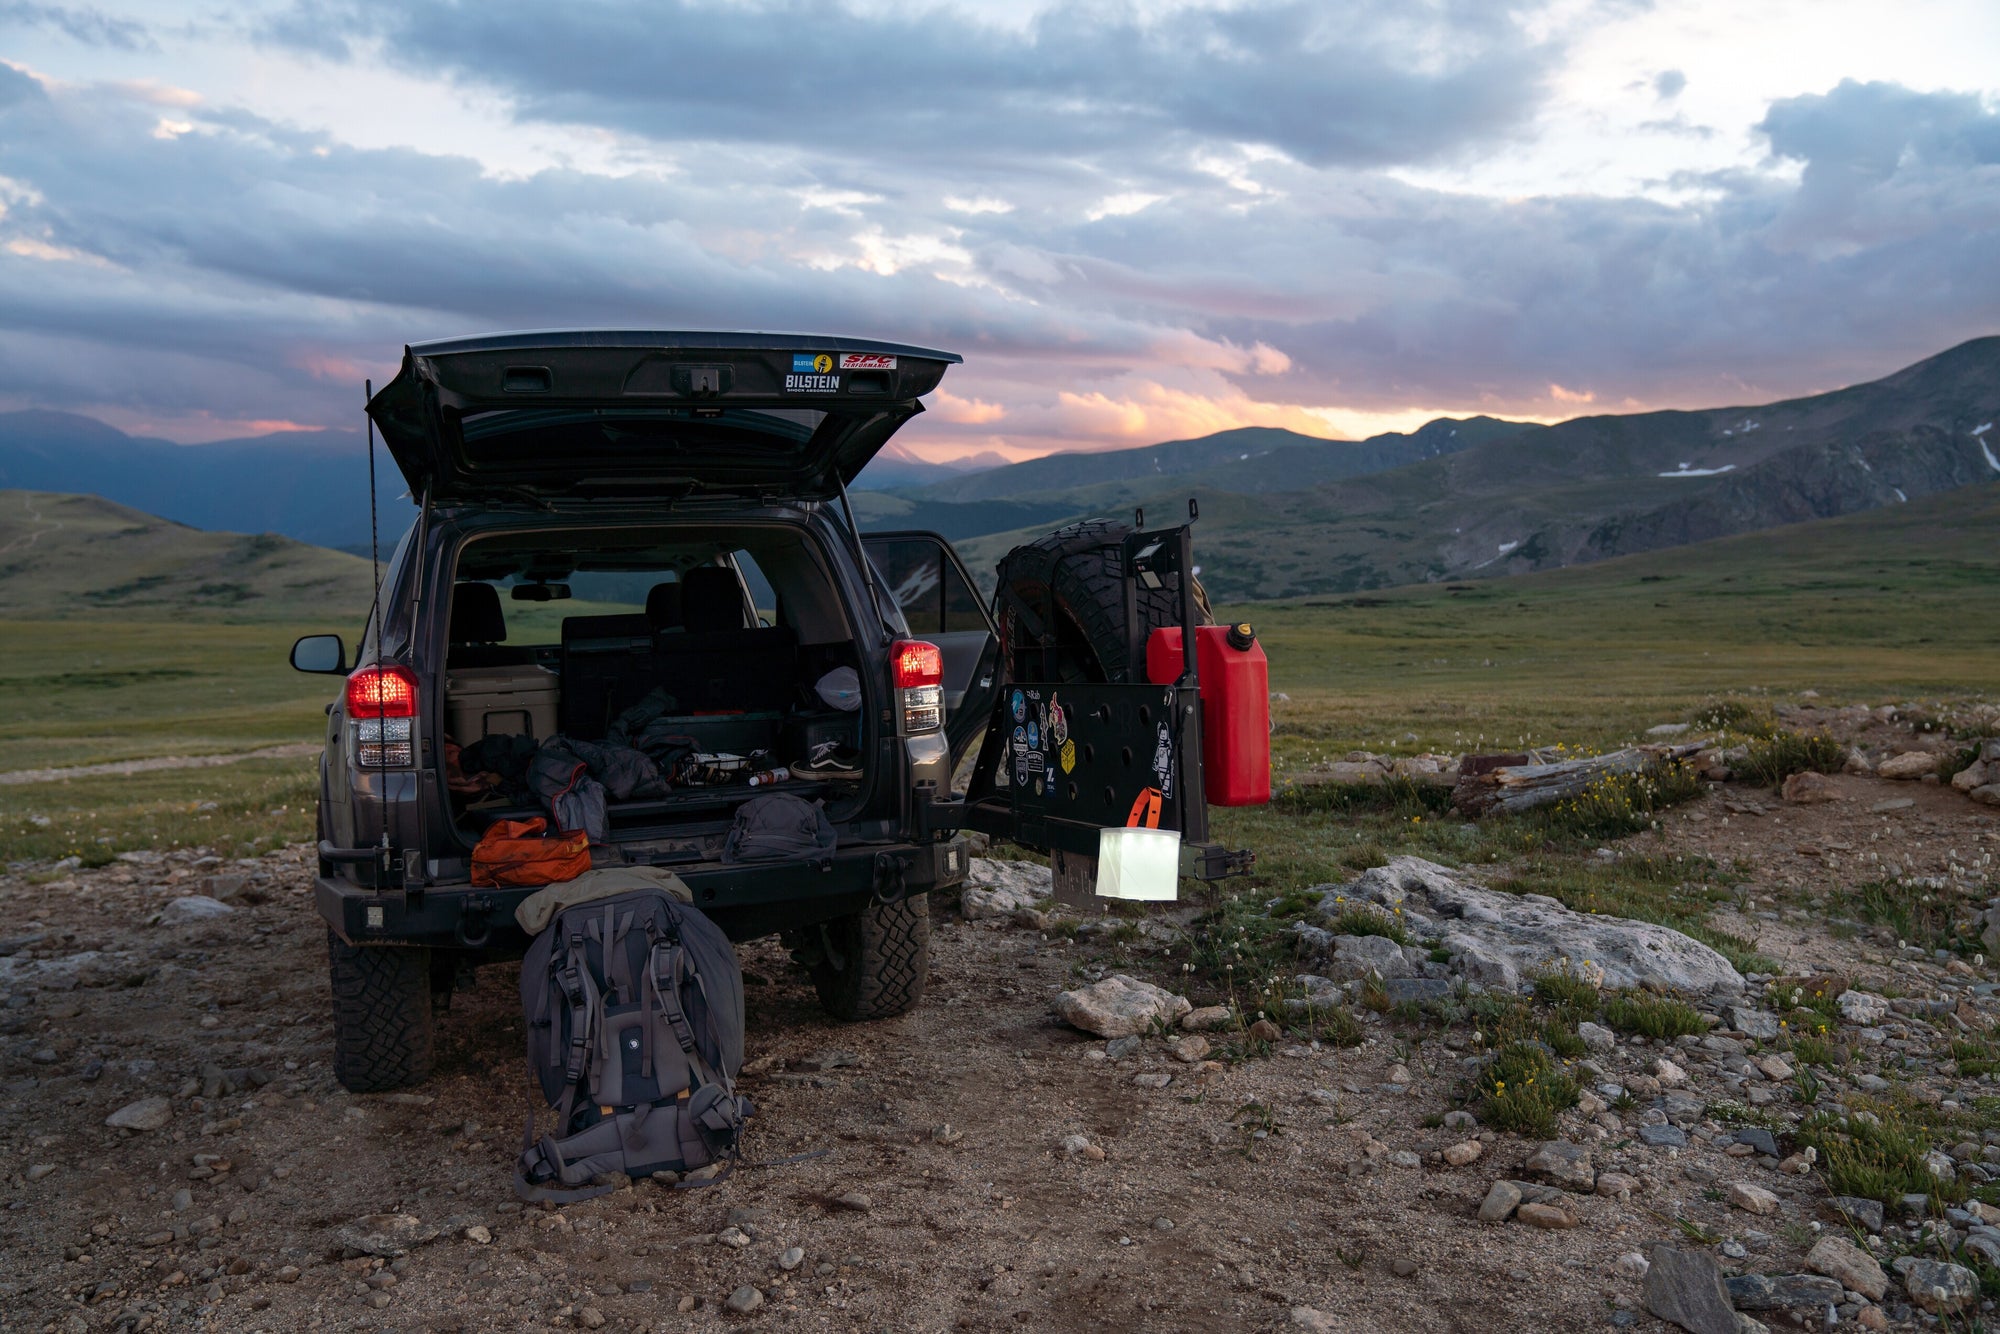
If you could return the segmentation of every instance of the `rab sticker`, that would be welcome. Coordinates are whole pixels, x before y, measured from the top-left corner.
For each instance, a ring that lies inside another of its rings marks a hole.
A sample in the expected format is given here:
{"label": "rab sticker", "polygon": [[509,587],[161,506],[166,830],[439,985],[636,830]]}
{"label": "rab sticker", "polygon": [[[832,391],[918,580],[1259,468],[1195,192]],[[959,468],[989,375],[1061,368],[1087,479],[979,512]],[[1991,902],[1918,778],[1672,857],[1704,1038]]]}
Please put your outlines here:
{"label": "rab sticker", "polygon": [[897,368],[897,358],[892,355],[865,353],[844,353],[839,356],[839,369],[844,370],[892,370]]}

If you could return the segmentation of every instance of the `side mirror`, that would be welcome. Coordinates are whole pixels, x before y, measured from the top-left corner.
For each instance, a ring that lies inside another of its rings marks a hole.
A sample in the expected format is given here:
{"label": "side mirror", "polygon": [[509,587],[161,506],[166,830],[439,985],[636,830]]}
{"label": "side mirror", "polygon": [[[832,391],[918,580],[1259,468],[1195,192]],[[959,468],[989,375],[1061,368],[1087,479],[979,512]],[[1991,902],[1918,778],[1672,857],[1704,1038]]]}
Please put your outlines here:
{"label": "side mirror", "polygon": [[345,674],[347,668],[344,644],[339,635],[325,634],[302,637],[296,641],[291,651],[290,661],[293,668],[302,672],[318,674]]}

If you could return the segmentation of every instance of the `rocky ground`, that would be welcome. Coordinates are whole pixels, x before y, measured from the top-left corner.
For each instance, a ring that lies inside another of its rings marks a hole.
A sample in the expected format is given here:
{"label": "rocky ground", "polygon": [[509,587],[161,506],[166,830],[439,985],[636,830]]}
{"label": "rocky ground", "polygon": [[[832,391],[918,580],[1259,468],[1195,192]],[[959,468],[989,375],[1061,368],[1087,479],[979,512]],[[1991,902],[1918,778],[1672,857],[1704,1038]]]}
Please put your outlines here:
{"label": "rocky ground", "polygon": [[[527,1095],[512,968],[490,968],[442,1021],[439,1074],[412,1093],[350,1097],[332,1083],[323,929],[312,911],[304,848],[228,865],[194,855],[130,854],[105,868],[13,866],[0,879],[0,1139],[8,1153],[0,1214],[0,1326],[28,1329],[895,1329],[1082,1328],[1548,1331],[1688,1328],[1945,1327],[1994,1318],[1979,1284],[2000,1252],[2000,1213],[1979,1198],[2000,1175],[2000,1088],[1979,1060],[1999,1007],[1992,959],[1934,954],[1827,906],[1884,873],[1936,879],[1941,898],[1983,883],[2000,844],[2000,813],[1949,787],[1851,774],[1806,804],[1727,785],[1603,856],[1701,854],[1736,866],[1744,897],[1715,923],[1750,939],[1777,966],[1692,998],[1711,1028],[1661,1040],[1589,1021],[1571,1025],[1585,1049],[1565,1066],[1583,1090],[1544,1138],[1484,1125],[1477,1081],[1493,1046],[1461,984],[1481,959],[1476,916],[1430,890],[1401,900],[1426,939],[1384,978],[1340,975],[1343,944],[1301,933],[1300,1004],[1279,1027],[1243,1011],[1181,1013],[1188,908],[1086,929],[998,897],[979,921],[936,903],[932,988],[920,1011],[888,1023],[836,1026],[774,942],[746,946],[753,1161],[825,1150],[800,1164],[745,1168],[711,1189],[675,1190],[648,1182],[578,1206],[521,1208],[509,1185]],[[1821,1114],[1888,1117],[1917,1128],[1940,1189],[1922,1200],[1838,1204],[1805,1122]],[[1158,1007],[1162,1021],[1130,1036],[1094,1036],[1055,1015],[1063,991],[1071,1019],[1117,1034],[1119,1004]],[[1844,1056],[1812,1064],[1793,1046],[1803,1009]],[[1377,987],[1395,981],[1411,1005],[1387,1003]]]}

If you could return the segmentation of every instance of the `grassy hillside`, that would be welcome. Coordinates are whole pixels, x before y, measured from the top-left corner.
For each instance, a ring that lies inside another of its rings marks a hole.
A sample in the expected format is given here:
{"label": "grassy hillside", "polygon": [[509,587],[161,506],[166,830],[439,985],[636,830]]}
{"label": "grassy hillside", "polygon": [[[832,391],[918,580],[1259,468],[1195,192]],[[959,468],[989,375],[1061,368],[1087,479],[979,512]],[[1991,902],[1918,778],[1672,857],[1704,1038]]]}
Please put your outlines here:
{"label": "grassy hillside", "polygon": [[1684,718],[1712,697],[1778,695],[1813,688],[1829,699],[1881,702],[2000,691],[2000,482],[1880,510],[1539,574],[1229,608],[1256,623],[1271,655],[1273,688],[1293,697],[1275,707],[1280,753],[1293,761],[1358,746],[1407,750],[1562,740],[1606,744],[1631,738],[1647,725]]}
{"label": "grassy hillside", "polygon": [[[1130,471],[1117,481],[1080,482],[1067,493],[1073,514],[1125,514],[1135,505],[1162,512],[1193,494],[1202,500],[1204,577],[1218,597],[1268,599],[1545,570],[1903,503],[2000,477],[1993,425],[2000,422],[2000,338],[1976,339],[1874,382],[1765,406],[1586,417],[1548,427],[1488,429],[1464,448],[1427,451],[1417,463],[1326,478],[1309,447],[1289,444],[1244,460],[1152,478]],[[985,572],[1029,527],[966,541],[970,563]],[[1003,468],[974,479],[990,487],[1021,471]],[[1054,493],[1027,492],[1013,499],[1055,499]]]}
{"label": "grassy hillside", "polygon": [[200,531],[92,496],[0,490],[0,618],[54,618],[103,615],[243,620],[289,618],[306,611],[357,621],[370,601],[371,579],[369,561],[269,534],[255,535]]}

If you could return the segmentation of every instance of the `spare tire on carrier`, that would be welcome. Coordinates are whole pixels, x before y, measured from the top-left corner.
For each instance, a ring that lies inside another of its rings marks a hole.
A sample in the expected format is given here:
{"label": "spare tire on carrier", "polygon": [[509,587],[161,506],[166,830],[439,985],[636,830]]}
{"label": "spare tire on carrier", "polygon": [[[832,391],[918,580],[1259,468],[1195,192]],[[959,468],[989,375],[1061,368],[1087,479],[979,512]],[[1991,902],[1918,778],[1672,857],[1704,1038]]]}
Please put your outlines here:
{"label": "spare tire on carrier", "polygon": [[[1124,539],[1133,531],[1127,523],[1099,517],[1070,524],[1009,552],[998,565],[997,618],[1010,678],[1017,681],[1139,683],[1144,681],[1144,647],[1152,629],[1181,625],[1179,580],[1169,578],[1161,588],[1129,587],[1134,626],[1128,628]],[[1197,624],[1214,624],[1205,591],[1191,574]]]}

